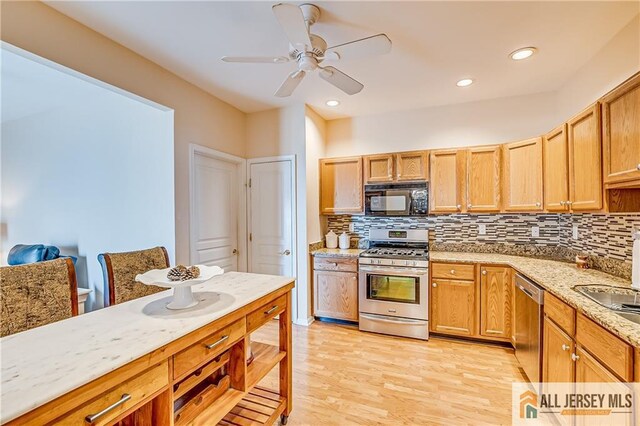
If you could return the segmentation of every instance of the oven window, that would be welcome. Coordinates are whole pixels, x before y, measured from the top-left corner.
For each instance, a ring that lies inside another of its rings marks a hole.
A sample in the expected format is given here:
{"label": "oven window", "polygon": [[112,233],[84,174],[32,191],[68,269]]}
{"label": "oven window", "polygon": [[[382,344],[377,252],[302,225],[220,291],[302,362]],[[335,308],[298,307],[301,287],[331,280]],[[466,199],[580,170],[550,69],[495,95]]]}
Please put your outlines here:
{"label": "oven window", "polygon": [[367,274],[367,299],[375,300],[419,304],[419,278],[415,277],[396,276],[388,275],[379,275]]}
{"label": "oven window", "polygon": [[370,210],[374,212],[394,212],[392,211],[402,212],[406,211],[407,201],[407,197],[404,195],[375,195],[370,197]]}

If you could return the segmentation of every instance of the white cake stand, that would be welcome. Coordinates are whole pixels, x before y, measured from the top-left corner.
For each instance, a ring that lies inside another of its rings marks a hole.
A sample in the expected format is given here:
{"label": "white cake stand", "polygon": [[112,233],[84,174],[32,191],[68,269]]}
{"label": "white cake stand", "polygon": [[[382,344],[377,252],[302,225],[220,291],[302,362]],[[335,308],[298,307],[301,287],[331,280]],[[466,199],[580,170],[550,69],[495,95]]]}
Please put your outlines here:
{"label": "white cake stand", "polygon": [[138,274],[135,279],[136,281],[146,285],[152,285],[165,288],[173,288],[173,297],[166,307],[173,310],[187,309],[197,305],[199,301],[194,298],[192,290],[192,286],[206,281],[217,275],[223,274],[225,270],[216,266],[196,265],[200,270],[200,276],[195,279],[180,281],[172,281],[167,278],[167,274],[172,268],[158,269],[151,270],[143,274]]}

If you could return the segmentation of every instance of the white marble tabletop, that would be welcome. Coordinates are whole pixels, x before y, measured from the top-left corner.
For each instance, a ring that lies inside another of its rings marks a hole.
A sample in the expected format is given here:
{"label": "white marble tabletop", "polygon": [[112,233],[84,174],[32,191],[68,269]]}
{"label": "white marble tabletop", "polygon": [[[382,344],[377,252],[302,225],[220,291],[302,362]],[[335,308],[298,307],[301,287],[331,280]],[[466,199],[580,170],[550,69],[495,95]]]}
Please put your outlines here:
{"label": "white marble tabletop", "polygon": [[171,290],[166,291],[9,336],[0,339],[1,366],[0,389],[0,423],[7,422],[114,370],[242,307],[286,285],[295,279],[288,277],[230,272],[193,287],[194,294],[201,302],[195,307],[180,311],[167,310],[165,306],[171,299]]}

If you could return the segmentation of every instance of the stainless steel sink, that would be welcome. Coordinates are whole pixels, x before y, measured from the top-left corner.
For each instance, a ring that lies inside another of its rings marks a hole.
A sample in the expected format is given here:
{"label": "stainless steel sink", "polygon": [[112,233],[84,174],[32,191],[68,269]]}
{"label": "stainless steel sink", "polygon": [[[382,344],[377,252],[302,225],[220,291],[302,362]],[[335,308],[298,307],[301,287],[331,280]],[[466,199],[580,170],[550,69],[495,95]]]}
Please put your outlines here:
{"label": "stainless steel sink", "polygon": [[604,285],[579,285],[572,288],[577,292],[582,294],[600,305],[609,309],[614,313],[636,324],[640,324],[640,291],[629,287],[620,287]]}
{"label": "stainless steel sink", "polygon": [[620,287],[605,285],[576,285],[573,289],[594,301],[602,306],[615,311],[636,312],[640,315],[640,291],[627,287]]}

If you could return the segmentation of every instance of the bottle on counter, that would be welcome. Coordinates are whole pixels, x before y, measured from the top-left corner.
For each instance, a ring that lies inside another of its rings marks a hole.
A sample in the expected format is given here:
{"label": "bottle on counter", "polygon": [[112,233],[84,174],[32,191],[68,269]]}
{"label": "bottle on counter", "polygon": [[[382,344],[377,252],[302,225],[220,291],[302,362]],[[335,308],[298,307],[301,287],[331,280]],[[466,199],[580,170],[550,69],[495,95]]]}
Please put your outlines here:
{"label": "bottle on counter", "polygon": [[350,239],[349,235],[345,232],[344,232],[340,235],[339,240],[339,248],[342,249],[349,249],[350,245]]}

